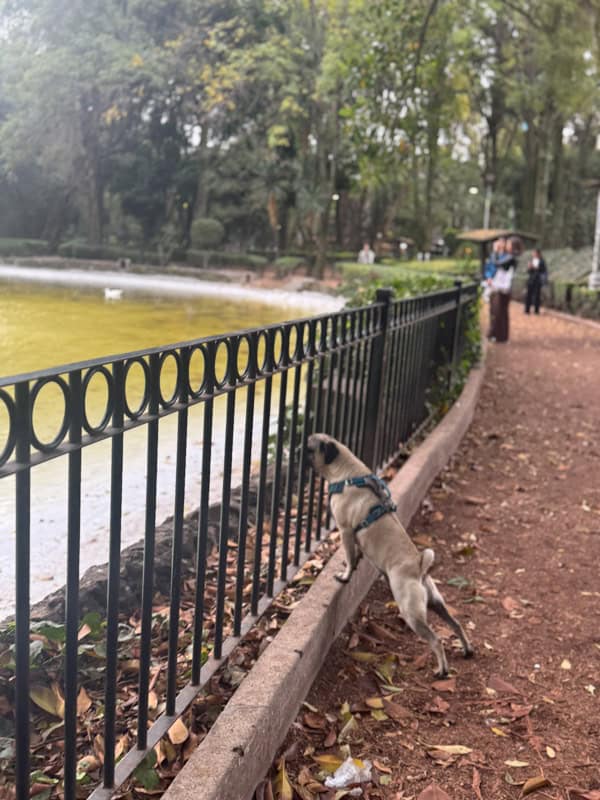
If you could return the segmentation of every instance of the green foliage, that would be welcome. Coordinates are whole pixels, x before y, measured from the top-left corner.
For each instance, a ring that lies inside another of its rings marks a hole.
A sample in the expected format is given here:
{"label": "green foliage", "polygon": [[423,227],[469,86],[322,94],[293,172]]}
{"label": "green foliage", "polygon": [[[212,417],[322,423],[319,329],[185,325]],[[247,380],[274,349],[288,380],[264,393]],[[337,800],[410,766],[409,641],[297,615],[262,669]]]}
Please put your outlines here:
{"label": "green foliage", "polygon": [[47,241],[32,239],[6,238],[0,238],[0,256],[26,257],[27,256],[40,256],[50,254],[50,247]]}
{"label": "green foliage", "polygon": [[222,243],[225,233],[224,227],[219,220],[207,218],[196,218],[192,224],[191,229],[191,239],[193,248],[199,250],[216,248]]}
{"label": "green foliage", "polygon": [[[434,271],[435,262],[399,262],[399,266],[375,265],[367,266],[354,263],[339,265],[345,280],[341,291],[348,299],[348,304],[352,306],[361,305],[372,301],[378,288],[389,287],[393,289],[396,297],[405,297],[453,287],[457,276],[468,277],[469,273],[461,272],[465,265],[460,262],[448,262],[445,266],[451,266],[453,272],[444,270]],[[431,266],[431,270],[413,268],[413,264],[424,267],[425,263]]]}
{"label": "green foliage", "polygon": [[282,278],[292,273],[301,267],[306,267],[308,263],[306,259],[300,256],[281,256],[273,262],[278,278]]}
{"label": "green foliage", "polygon": [[160,256],[156,253],[148,252],[142,252],[119,246],[95,245],[77,240],[73,240],[61,244],[58,248],[58,255],[67,258],[111,261],[116,262],[120,259],[125,259],[129,258],[132,262],[158,265],[162,264]]}
{"label": "green foliage", "polygon": [[189,249],[186,254],[185,261],[193,266],[199,267],[203,269],[218,268],[218,267],[247,269],[261,271],[268,264],[268,259],[261,256],[234,252],[201,250]]}

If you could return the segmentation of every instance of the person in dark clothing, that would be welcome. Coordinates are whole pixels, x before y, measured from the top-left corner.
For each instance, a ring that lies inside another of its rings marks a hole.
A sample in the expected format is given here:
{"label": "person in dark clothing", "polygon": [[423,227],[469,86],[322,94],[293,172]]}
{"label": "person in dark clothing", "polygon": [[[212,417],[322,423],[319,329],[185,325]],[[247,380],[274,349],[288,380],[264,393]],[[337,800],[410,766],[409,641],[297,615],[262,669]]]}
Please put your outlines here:
{"label": "person in dark clothing", "polygon": [[539,314],[541,298],[541,290],[547,279],[547,269],[546,264],[539,249],[534,249],[531,259],[528,264],[528,275],[525,304],[525,313],[529,314],[532,305],[534,306],[535,314]]}

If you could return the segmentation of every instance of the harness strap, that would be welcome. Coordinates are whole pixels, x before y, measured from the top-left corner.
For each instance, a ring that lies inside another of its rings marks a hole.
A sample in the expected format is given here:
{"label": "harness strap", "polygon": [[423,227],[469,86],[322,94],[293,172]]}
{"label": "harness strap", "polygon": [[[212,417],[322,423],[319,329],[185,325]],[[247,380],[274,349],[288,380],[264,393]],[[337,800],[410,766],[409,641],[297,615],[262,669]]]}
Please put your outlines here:
{"label": "harness strap", "polygon": [[354,486],[360,488],[368,488],[379,497],[385,497],[384,502],[376,505],[371,508],[367,516],[354,530],[355,534],[365,529],[385,514],[396,511],[396,506],[391,500],[391,494],[387,485],[382,479],[374,474],[346,479],[345,480],[329,484],[329,493],[330,499],[333,494],[342,493],[346,486]]}

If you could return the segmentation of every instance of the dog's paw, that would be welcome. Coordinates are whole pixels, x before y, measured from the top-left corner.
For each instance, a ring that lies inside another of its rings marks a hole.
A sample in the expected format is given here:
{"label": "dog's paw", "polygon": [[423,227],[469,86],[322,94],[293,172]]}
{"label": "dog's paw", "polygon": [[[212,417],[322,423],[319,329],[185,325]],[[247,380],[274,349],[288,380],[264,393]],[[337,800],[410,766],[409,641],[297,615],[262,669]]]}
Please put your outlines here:
{"label": "dog's paw", "polygon": [[467,659],[474,657],[475,653],[475,649],[471,646],[468,648],[463,650],[463,656],[466,660]]}
{"label": "dog's paw", "polygon": [[441,671],[437,671],[434,673],[434,677],[436,680],[449,678],[448,677],[449,675],[448,671],[443,670]]}
{"label": "dog's paw", "polygon": [[338,573],[333,577],[339,582],[344,584],[349,582],[349,576],[346,576],[345,573]]}

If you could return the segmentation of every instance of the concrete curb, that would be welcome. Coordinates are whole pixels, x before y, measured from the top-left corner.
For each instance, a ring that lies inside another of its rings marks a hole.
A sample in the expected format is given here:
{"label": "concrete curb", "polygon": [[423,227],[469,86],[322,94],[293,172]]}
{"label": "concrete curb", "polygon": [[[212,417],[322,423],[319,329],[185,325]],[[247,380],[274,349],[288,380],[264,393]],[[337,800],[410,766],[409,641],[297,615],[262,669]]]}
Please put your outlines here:
{"label": "concrete curb", "polygon": [[596,331],[600,331],[600,322],[590,319],[552,309],[547,308],[543,310],[543,315],[547,315],[570,322],[583,325],[595,329]]}
{"label": "concrete curb", "polygon": [[[342,568],[343,554],[341,547],[329,561],[299,606],[292,614],[273,642],[259,659],[221,714],[211,730],[164,795],[165,800],[247,800],[270,767],[274,756],[323,663],[330,646],[352,616],[377,577],[377,571],[363,558],[350,583],[343,585],[334,580],[334,574]],[[455,451],[471,422],[484,376],[485,363],[473,370],[461,395],[444,419],[417,449],[389,484],[402,523],[407,526],[433,481]]]}

